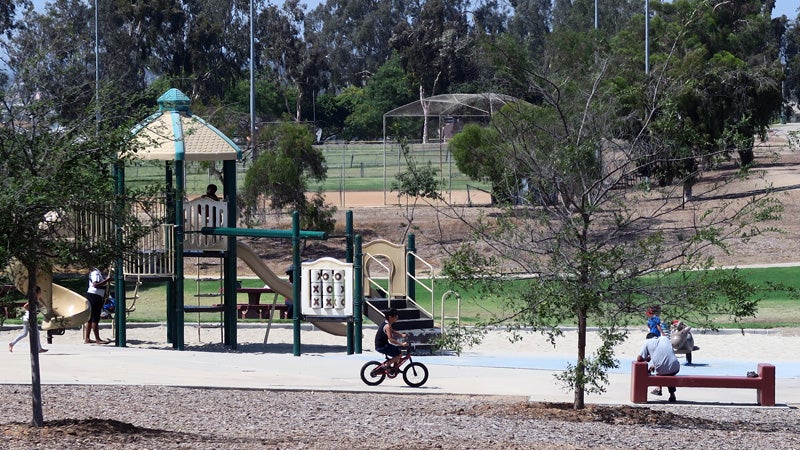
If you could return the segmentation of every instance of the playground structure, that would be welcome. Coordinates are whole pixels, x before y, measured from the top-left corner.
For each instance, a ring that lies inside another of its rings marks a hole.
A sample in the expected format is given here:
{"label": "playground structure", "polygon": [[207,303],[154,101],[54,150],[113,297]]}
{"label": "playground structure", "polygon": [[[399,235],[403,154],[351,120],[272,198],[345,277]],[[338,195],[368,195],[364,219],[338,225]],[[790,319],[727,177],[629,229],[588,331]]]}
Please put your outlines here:
{"label": "playground structure", "polygon": [[[191,113],[189,99],[177,89],[170,89],[158,99],[159,111],[141,122],[133,131],[134,137],[142,146],[136,157],[145,160],[164,161],[166,186],[162,219],[166,219],[160,235],[144,239],[134,258],[120,258],[116,264],[115,281],[116,297],[124,303],[126,278],[132,275],[163,279],[167,285],[167,308],[168,340],[177,349],[184,349],[184,315],[188,312],[220,312],[223,319],[223,342],[233,348],[237,346],[236,326],[237,282],[236,266],[237,254],[276,292],[293,299],[298,298],[298,286],[288,286],[281,280],[244,244],[235,239],[246,231],[259,236],[289,238],[293,243],[293,258],[299,270],[299,238],[325,239],[324,233],[300,231],[295,224],[291,233],[277,233],[273,230],[242,230],[236,228],[237,209],[236,200],[236,163],[242,159],[242,152],[234,143],[215,128]],[[222,269],[221,303],[209,306],[187,305],[184,299],[184,261],[186,257],[219,259]],[[185,161],[222,161],[223,184],[222,189],[224,195],[221,201],[208,199],[185,200]],[[116,344],[125,346],[125,315],[117,315],[115,322],[117,329]],[[301,318],[298,310],[293,318],[295,329],[295,353],[299,354],[299,330]],[[124,190],[124,166],[118,164],[116,172],[118,190]],[[350,332],[348,342],[353,340]]]}
{"label": "playground structure", "polygon": [[[166,283],[167,340],[175,349],[184,350],[185,314],[214,312],[222,315],[222,342],[233,349],[237,348],[237,259],[241,259],[275,293],[293,301],[294,354],[300,356],[300,325],[304,320],[331,334],[347,337],[348,354],[361,352],[362,320],[364,314],[379,323],[383,320],[382,310],[391,307],[400,308],[403,330],[419,329],[418,341],[436,332],[432,315],[415,303],[414,294],[417,283],[414,268],[419,259],[414,256],[413,235],[409,236],[407,248],[383,241],[366,244],[362,253],[361,238],[353,233],[352,214],[347,212],[346,262],[332,261],[300,263],[301,239],[329,239],[325,233],[299,230],[299,217],[295,211],[291,231],[236,228],[236,164],[241,161],[242,152],[233,142],[216,129],[191,113],[189,99],[177,89],[170,89],[158,99],[159,111],[141,122],[131,133],[142,147],[136,154],[137,159],[164,161],[165,182],[164,195],[147,205],[128,205],[145,225],[150,225],[151,232],[139,239],[135,252],[118,255],[113,265],[113,288],[117,311],[129,311],[126,283],[134,279],[137,289],[143,280]],[[42,273],[38,279],[42,287],[46,329],[56,330],[81,326],[88,319],[89,309],[84,296],[52,283],[52,277]],[[217,259],[221,266],[221,292],[214,294],[222,301],[212,305],[192,305],[185,302],[184,281],[184,258]],[[188,199],[185,194],[185,161],[222,161],[223,184],[221,201],[204,198]],[[236,237],[259,237],[292,239],[293,279],[303,281],[291,285],[274,273],[249,246]],[[99,237],[120,236],[126,230],[117,230],[109,218],[90,216],[79,219],[84,233]],[[318,290],[337,289],[337,301],[314,305],[308,289],[314,275],[320,276]],[[126,313],[114,315],[115,345],[126,347]],[[369,274],[372,264],[381,266],[389,275],[387,291],[380,287]],[[117,193],[122,197],[125,191],[125,166],[117,163],[114,171]],[[349,281],[339,286],[321,281],[326,275],[340,277],[346,273]],[[20,272],[11,278],[23,293],[26,289],[27,275]],[[348,299],[338,292],[346,287]],[[374,298],[379,291],[385,298]]]}

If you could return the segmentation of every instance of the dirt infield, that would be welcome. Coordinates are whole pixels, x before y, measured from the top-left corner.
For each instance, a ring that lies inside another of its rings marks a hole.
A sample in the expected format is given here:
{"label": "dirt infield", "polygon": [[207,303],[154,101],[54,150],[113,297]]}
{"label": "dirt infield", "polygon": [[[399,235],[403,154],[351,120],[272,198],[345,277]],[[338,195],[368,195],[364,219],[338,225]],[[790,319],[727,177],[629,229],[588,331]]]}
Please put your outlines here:
{"label": "dirt infield", "polygon": [[[334,205],[340,208],[359,207],[396,206],[405,206],[405,200],[399,198],[396,192],[368,191],[348,191],[346,192],[329,192],[324,194],[326,203]],[[447,203],[458,205],[477,206],[481,206],[490,205],[491,201],[490,196],[487,192],[474,189],[468,191],[464,190],[458,191],[444,192],[443,195]]]}
{"label": "dirt infield", "polygon": [[[705,173],[695,189],[694,213],[688,208],[684,211],[677,211],[669,219],[675,226],[682,221],[693,220],[697,209],[714,209],[715,202],[733,198],[741,199],[769,189],[784,208],[782,221],[768,225],[777,227],[781,231],[767,233],[751,238],[733,239],[728,252],[715,250],[716,263],[722,266],[745,266],[775,264],[793,264],[800,261],[800,221],[795,219],[800,216],[800,151],[789,146],[789,132],[800,133],[800,123],[777,127],[769,132],[768,142],[759,142],[755,148],[756,162],[749,179],[742,179],[725,186],[723,191],[709,189],[709,185],[716,183],[722,177],[734,176],[738,168],[732,160],[716,173]],[[334,235],[343,235],[345,228],[345,212],[353,212],[354,228],[365,243],[375,239],[383,239],[397,243],[404,243],[408,232],[415,233],[418,255],[435,267],[440,267],[449,250],[470,238],[471,231],[466,223],[493,211],[488,193],[476,189],[443,193],[445,200],[458,208],[450,209],[448,215],[441,214],[437,205],[430,206],[422,201],[407,204],[405,198],[399,200],[396,192],[330,192],[326,194],[326,203],[338,207],[334,217],[337,223]],[[282,273],[291,263],[291,246],[289,242],[250,239],[246,241],[273,270]],[[344,259],[344,243],[334,240],[306,242],[302,257],[306,259],[314,259],[325,256]],[[259,228],[287,229],[291,227],[290,214],[269,214]],[[246,276],[251,271],[241,263],[239,272]]]}

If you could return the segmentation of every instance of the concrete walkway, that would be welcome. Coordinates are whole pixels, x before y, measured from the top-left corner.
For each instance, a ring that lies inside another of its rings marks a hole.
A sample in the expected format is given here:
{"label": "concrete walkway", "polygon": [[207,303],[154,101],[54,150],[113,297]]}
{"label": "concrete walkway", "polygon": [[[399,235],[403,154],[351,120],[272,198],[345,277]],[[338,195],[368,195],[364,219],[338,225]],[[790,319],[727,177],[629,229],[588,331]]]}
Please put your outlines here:
{"label": "concrete walkway", "polygon": [[[81,343],[78,330],[69,330],[65,336],[56,336],[47,353],[40,354],[41,378],[43,384],[89,384],[162,385],[198,387],[445,394],[487,394],[526,396],[535,401],[571,402],[574,395],[563,390],[554,376],[575,360],[568,353],[516,351],[497,348],[497,344],[466,351],[459,356],[420,356],[413,359],[427,365],[431,376],[422,388],[407,388],[401,377],[386,380],[377,387],[366,386],[359,377],[362,364],[379,356],[367,346],[373,333],[365,328],[364,354],[347,355],[345,343],[336,341],[319,331],[304,331],[301,357],[292,356],[291,329],[288,325],[273,325],[270,344],[262,344],[264,327],[240,325],[240,336],[254,335],[250,342],[243,341],[235,352],[219,344],[219,330],[203,330],[205,343],[191,341],[191,337],[197,338],[197,329],[187,326],[187,351],[174,351],[163,343],[138,339],[137,336],[156,336],[163,332],[163,327],[144,331],[144,326],[127,330],[132,347],[120,348],[110,345],[89,345]],[[743,375],[756,368],[757,362],[770,362],[777,366],[776,402],[782,406],[800,404],[800,347],[789,345],[783,348],[794,353],[793,359],[782,361],[743,361],[731,358],[702,358],[700,353],[695,354],[695,366],[682,366],[680,374]],[[678,404],[755,405],[756,391],[739,389],[697,389],[678,390]],[[30,384],[31,378],[27,339],[19,344],[13,353],[3,352],[0,358],[0,384]],[[610,371],[607,393],[587,396],[587,403],[630,404],[630,358],[620,358],[620,368]],[[10,341],[19,329],[5,326],[0,332],[0,339]],[[650,402],[665,402],[667,398],[650,395]],[[103,337],[110,337],[110,329],[103,329]],[[710,340],[704,336],[698,342]]]}

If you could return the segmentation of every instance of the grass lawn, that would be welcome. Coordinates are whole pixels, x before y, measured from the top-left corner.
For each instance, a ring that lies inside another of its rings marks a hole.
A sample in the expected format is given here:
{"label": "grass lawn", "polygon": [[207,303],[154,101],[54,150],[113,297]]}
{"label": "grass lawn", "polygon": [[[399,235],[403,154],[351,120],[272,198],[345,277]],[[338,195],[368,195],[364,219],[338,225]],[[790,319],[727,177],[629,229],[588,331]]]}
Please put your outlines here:
{"label": "grass lawn", "polygon": [[[781,268],[741,269],[742,273],[752,282],[761,287],[759,294],[763,299],[760,304],[757,316],[753,318],[745,318],[740,325],[745,328],[800,327],[800,300],[791,297],[786,290],[768,289],[769,283],[781,283],[791,288],[800,290],[800,267],[779,267]],[[136,310],[128,316],[130,322],[166,322],[166,284],[162,282],[145,282],[140,288],[139,297],[136,301]],[[492,314],[499,312],[502,303],[499,298],[481,297],[475,292],[460,292],[462,324],[468,324],[489,319]],[[195,293],[210,293],[219,292],[220,286],[218,282],[210,281],[201,282],[199,288],[194,280],[186,279],[184,289],[186,305],[207,305],[221,302],[219,297],[195,297]],[[434,287],[433,296],[422,288],[417,288],[418,303],[429,312],[432,308],[438,322],[441,315],[441,299],[447,290],[447,286],[444,280],[438,280]],[[59,280],[58,283],[77,292],[85,292],[85,279],[80,277]],[[445,316],[455,316],[457,309],[457,296],[449,295],[445,305]],[[261,287],[264,283],[257,279],[241,279],[243,287]],[[738,326],[726,318],[720,318],[715,324],[721,328],[730,328]],[[219,319],[208,314],[199,314],[201,321],[215,321]],[[642,317],[633,316],[629,319],[633,324],[645,321],[643,314]],[[246,294],[239,294],[237,303],[247,303]],[[197,321],[197,315],[187,314],[186,320]],[[272,296],[266,296],[261,301],[272,301]],[[128,283],[128,292],[132,293],[133,285]],[[18,320],[11,319],[9,323],[18,323]],[[565,326],[574,326],[574,323],[564,323]]]}
{"label": "grass lawn", "polygon": [[[326,192],[353,191],[383,191],[386,180],[388,190],[397,173],[406,170],[404,163],[399,165],[396,157],[387,162],[388,166],[384,173],[382,145],[349,146],[343,161],[340,146],[322,146],[323,152],[328,162],[327,178],[321,183],[311,183],[308,190],[313,191],[319,188]],[[435,146],[417,154],[420,162],[433,165],[438,170],[444,189],[463,190],[469,185],[489,189],[489,184],[474,181],[454,169],[455,165],[439,164],[439,149]],[[126,168],[126,184],[129,189],[151,185],[164,185],[165,170],[161,162],[141,162]],[[188,162],[185,177],[187,193],[191,195],[199,195],[204,193],[208,183],[220,183],[209,175],[208,169],[198,162]],[[238,190],[243,189],[246,169],[240,165],[237,178]]]}

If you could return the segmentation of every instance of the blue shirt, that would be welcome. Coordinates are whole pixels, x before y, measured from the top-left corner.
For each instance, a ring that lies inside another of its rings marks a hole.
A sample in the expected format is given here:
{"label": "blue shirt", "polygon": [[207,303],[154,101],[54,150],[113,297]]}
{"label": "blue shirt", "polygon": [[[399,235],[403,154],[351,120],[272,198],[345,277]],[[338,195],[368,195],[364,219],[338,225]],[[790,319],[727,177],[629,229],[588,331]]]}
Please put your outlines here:
{"label": "blue shirt", "polygon": [[661,336],[661,332],[659,331],[659,327],[661,324],[660,316],[654,315],[648,319],[647,324],[649,328],[649,332],[652,333],[656,334],[657,336]]}

